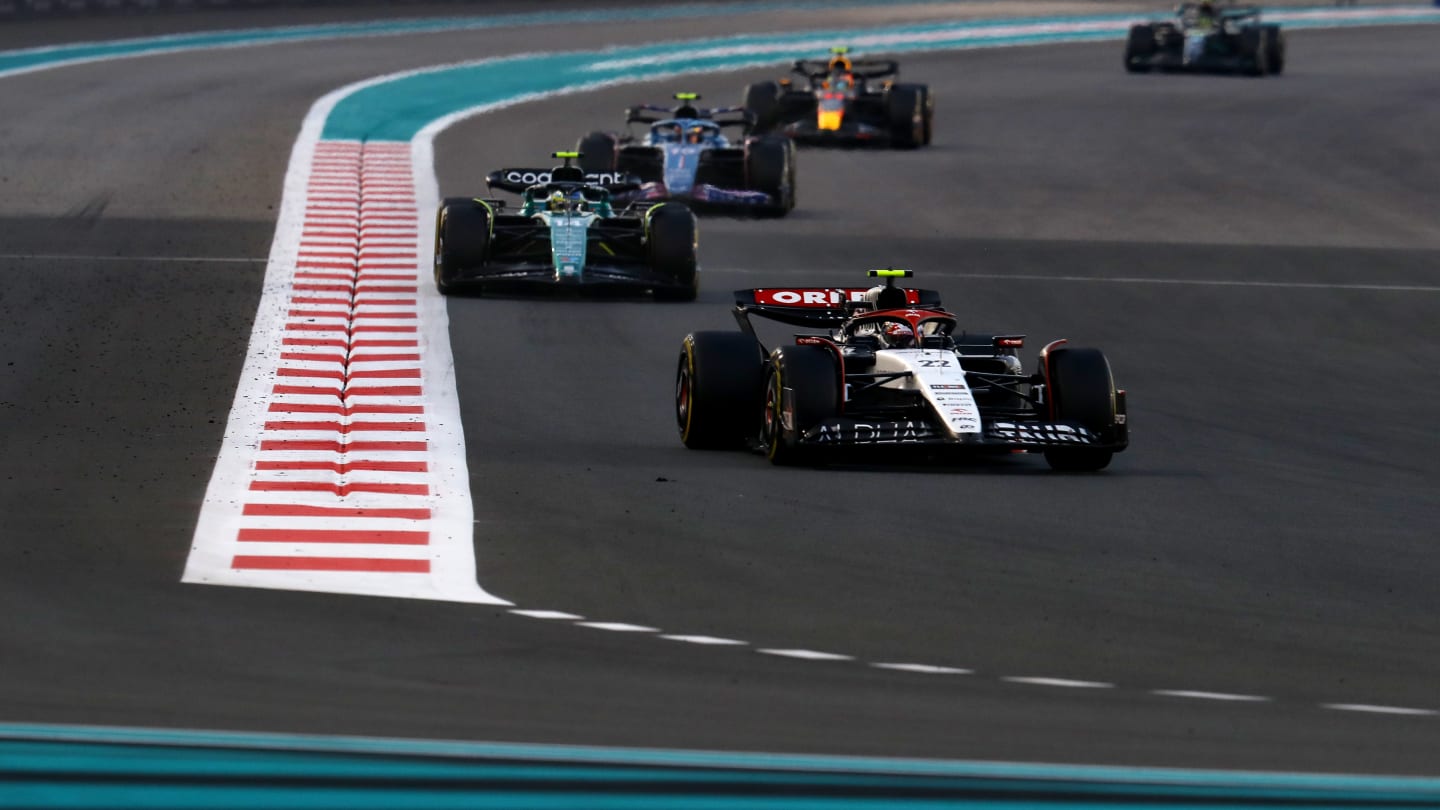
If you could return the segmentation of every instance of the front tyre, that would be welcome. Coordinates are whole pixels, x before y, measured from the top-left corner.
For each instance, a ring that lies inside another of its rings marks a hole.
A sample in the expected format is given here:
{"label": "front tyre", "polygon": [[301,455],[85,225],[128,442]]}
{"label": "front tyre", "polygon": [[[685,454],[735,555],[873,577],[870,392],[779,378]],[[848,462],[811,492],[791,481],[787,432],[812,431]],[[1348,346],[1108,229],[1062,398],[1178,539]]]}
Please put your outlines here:
{"label": "front tyre", "polygon": [[491,227],[490,210],[484,204],[469,198],[447,198],[437,211],[436,225],[434,278],[438,290],[445,295],[453,293],[463,270],[482,267],[487,260]]}
{"label": "front tyre", "polygon": [[755,420],[765,382],[764,357],[760,344],[754,337],[740,332],[703,331],[687,335],[683,341],[676,374],[675,411],[682,444],[691,449],[732,449],[740,447],[758,431]]}
{"label": "front tyre", "polygon": [[824,419],[839,414],[841,377],[833,354],[824,347],[809,345],[792,345],[777,348],[771,355],[770,373],[766,382],[761,437],[768,458],[774,465],[793,465],[802,463],[810,457],[809,449],[801,445],[800,440],[806,431]]}
{"label": "front tyre", "polygon": [[[1054,421],[1081,425],[1096,435],[1113,430],[1116,420],[1116,392],[1110,367],[1104,354],[1098,349],[1061,347],[1049,352],[1043,366],[1047,384],[1046,397],[1052,403]],[[1106,467],[1112,459],[1113,451],[1080,447],[1047,449],[1044,454],[1051,468],[1058,471],[1075,472],[1097,471]]]}

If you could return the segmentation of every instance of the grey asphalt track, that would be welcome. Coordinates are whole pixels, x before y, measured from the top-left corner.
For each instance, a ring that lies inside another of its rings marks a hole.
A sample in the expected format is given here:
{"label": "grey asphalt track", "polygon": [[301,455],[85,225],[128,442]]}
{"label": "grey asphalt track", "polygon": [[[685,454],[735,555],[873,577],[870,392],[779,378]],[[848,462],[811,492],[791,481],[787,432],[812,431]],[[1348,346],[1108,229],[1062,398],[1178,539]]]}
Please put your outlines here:
{"label": "grey asphalt track", "polygon": [[[932,83],[940,102],[934,147],[914,153],[802,152],[799,210],[782,222],[704,221],[705,288],[698,304],[464,298],[449,305],[474,493],[481,583],[520,605],[786,647],[975,669],[973,676],[926,676],[701,647],[514,617],[493,608],[179,585],[178,578],[245,351],[289,146],[309,102],[332,87],[389,70],[526,46],[501,32],[293,46],[78,67],[0,81],[7,117],[0,156],[0,516],[0,719],[537,741],[1249,768],[1439,773],[1440,718],[1366,715],[1317,708],[1326,701],[1440,708],[1435,529],[1440,524],[1437,347],[1437,192],[1432,30],[1309,32],[1291,38],[1291,72],[1277,80],[1124,75],[1115,43],[906,58],[906,75]],[[771,470],[760,457],[684,451],[674,433],[670,399],[675,349],[686,330],[729,327],[728,290],[773,283],[848,283],[881,263],[912,267],[973,325],[1104,347],[1131,400],[1134,447],[1101,476],[1055,476],[1028,457],[944,467]],[[437,142],[443,193],[472,193],[487,170],[568,145],[587,128],[618,121],[621,107],[678,89],[670,81],[522,105],[456,126]],[[573,31],[551,47],[685,33],[673,25]],[[1155,688],[1265,694],[1272,702],[1232,704],[1149,695]],[[681,81],[713,101],[737,98],[749,72]],[[1117,689],[1081,690],[1001,682],[1001,675],[1112,681]]]}

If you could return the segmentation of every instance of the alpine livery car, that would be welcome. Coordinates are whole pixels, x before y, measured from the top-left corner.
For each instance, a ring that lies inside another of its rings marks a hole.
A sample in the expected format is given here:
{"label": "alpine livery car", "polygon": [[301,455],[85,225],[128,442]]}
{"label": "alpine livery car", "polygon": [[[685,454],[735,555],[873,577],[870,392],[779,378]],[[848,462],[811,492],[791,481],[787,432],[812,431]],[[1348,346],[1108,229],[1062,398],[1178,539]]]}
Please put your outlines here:
{"label": "alpine livery car", "polygon": [[[685,201],[697,210],[738,215],[785,216],[795,205],[795,149],[787,138],[750,136],[751,118],[740,108],[700,108],[693,105],[701,97],[694,93],[676,93],[678,104],[674,109],[645,104],[626,109],[626,133],[595,131],[579,139],[580,165],[588,172],[616,172],[637,176],[642,185],[627,198],[644,201]],[[738,144],[723,133],[733,126],[742,130]],[[638,136],[629,129],[636,124],[648,125],[647,131]]]}
{"label": "alpine livery car", "polygon": [[[761,451],[775,464],[833,460],[848,453],[880,449],[896,451],[1040,452],[1054,470],[1099,471],[1128,446],[1125,391],[1115,389],[1107,357],[1097,349],[1070,347],[1065,340],[1052,341],[1040,351],[1036,372],[1026,372],[1018,355],[1025,336],[961,332],[954,315],[943,309],[937,291],[896,288],[893,280],[910,276],[910,271],[888,269],[869,272],[886,283],[872,288],[767,288],[736,291],[734,312],[740,331],[697,331],[683,338],[675,381],[675,410],[681,441],[691,449],[751,448]],[[793,343],[766,350],[754,332],[753,316],[823,332],[797,335]]]}
{"label": "alpine livery car", "polygon": [[1285,41],[1279,24],[1261,22],[1259,8],[1254,6],[1217,6],[1207,1],[1180,4],[1173,20],[1132,25],[1123,56],[1127,72],[1148,72],[1152,70],[1243,73],[1250,76],[1280,75],[1285,66]]}
{"label": "alpine livery car", "polygon": [[501,199],[456,197],[445,199],[436,215],[434,279],[441,293],[554,286],[611,288],[638,291],[649,290],[657,300],[692,301],[698,292],[697,224],[693,213],[681,204],[630,204],[617,211],[611,195],[638,189],[635,179],[614,173],[588,174],[570,162],[580,156],[574,152],[555,152],[553,157],[564,159],[564,165],[548,169],[511,168],[492,172],[486,179],[488,188],[521,195],[517,210]]}
{"label": "alpine livery car", "polygon": [[792,67],[793,76],[749,85],[744,94],[744,108],[755,118],[755,132],[784,134],[803,144],[850,146],[883,146],[913,148],[929,144],[932,139],[934,100],[927,85],[895,83],[900,68],[895,60],[851,60],[845,47],[837,47],[829,60],[797,60]]}

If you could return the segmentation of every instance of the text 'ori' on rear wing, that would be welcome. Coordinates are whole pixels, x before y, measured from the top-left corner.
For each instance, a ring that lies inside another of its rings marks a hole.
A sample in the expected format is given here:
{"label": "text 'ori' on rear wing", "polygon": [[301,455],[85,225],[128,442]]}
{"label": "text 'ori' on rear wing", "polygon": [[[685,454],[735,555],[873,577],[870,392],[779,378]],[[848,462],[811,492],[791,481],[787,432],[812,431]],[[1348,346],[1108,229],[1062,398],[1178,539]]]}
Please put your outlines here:
{"label": "text 'ori' on rear wing", "polygon": [[[865,294],[872,288],[862,287],[786,287],[782,288],[760,288],[735,291],[735,314],[744,326],[751,314],[790,325],[812,328],[832,328],[840,326],[854,314],[853,304],[865,302]],[[924,289],[905,289],[906,304],[923,309],[939,309],[942,305],[939,291]]]}

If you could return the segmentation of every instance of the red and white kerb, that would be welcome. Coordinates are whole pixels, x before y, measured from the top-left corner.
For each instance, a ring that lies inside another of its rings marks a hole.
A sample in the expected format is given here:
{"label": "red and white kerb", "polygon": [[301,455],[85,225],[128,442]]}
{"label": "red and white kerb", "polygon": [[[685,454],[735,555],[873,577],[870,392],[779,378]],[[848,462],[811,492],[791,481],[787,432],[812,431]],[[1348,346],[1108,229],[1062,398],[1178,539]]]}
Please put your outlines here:
{"label": "red and white kerb", "polygon": [[[410,144],[318,141],[303,184],[303,213],[288,198],[290,245],[283,212],[246,373],[263,381],[243,380],[184,578],[188,582],[473,601],[496,601],[475,586],[468,495],[464,498],[463,530],[449,532],[449,548],[433,542],[438,493],[434,473],[433,392],[427,391],[423,318],[429,235],[421,232]],[[442,451],[464,454],[454,436],[447,436]],[[443,302],[428,311],[445,326]]]}

